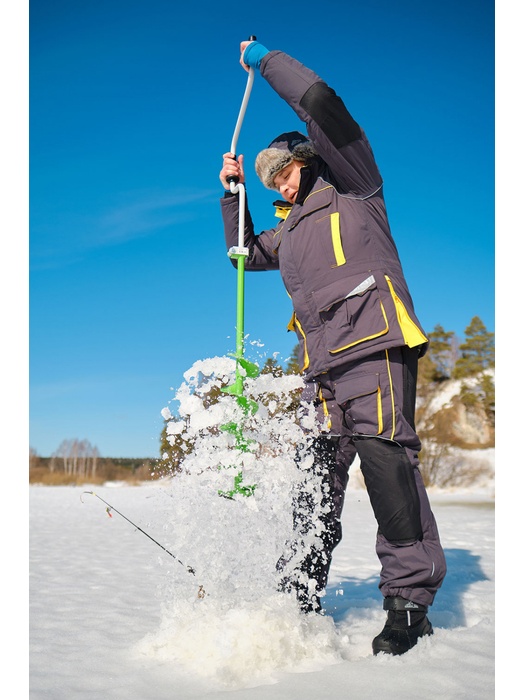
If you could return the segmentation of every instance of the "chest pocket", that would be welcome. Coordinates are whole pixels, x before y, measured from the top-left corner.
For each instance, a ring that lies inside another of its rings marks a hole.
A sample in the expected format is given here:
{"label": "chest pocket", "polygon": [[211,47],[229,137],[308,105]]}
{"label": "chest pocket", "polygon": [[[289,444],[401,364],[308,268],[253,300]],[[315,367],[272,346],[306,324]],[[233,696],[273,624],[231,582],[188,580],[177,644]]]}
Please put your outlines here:
{"label": "chest pocket", "polygon": [[332,356],[386,334],[389,330],[388,318],[380,296],[374,276],[369,274],[348,277],[345,281],[343,290],[341,280],[313,293],[317,306],[320,320],[324,327],[326,343],[328,351]]}

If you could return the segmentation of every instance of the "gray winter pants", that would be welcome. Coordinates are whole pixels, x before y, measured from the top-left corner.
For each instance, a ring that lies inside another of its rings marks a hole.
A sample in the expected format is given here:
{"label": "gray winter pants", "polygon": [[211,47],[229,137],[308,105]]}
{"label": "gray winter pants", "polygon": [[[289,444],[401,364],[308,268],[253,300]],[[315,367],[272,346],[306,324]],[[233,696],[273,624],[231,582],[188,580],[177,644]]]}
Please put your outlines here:
{"label": "gray winter pants", "polygon": [[[418,349],[405,347],[379,352],[369,358],[352,363],[318,377],[321,396],[326,402],[332,421],[331,433],[341,435],[335,460],[339,474],[347,472],[357,449],[367,490],[378,526],[376,550],[381,566],[379,588],[384,596],[401,596],[423,605],[431,605],[446,573],[446,563],[437,527],[419,469],[418,453],[422,447],[414,426]],[[329,563],[333,549],[341,539],[340,522],[347,479],[335,478],[332,485],[332,506],[331,521],[339,524],[339,531],[327,546]]]}

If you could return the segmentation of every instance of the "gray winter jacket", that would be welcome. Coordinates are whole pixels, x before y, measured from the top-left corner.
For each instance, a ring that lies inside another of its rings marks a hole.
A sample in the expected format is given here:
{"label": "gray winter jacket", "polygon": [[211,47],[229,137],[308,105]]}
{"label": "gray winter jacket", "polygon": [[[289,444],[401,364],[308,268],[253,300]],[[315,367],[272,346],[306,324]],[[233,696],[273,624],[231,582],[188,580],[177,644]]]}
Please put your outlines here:
{"label": "gray winter jacket", "polygon": [[[311,160],[302,171],[299,193],[293,206],[283,203],[282,218],[277,226],[256,235],[248,208],[245,223],[245,245],[251,251],[245,263],[245,270],[280,270],[284,284],[292,300],[294,312],[289,328],[295,330],[304,351],[304,372],[308,380],[331,369],[368,356],[380,350],[405,345],[426,349],[427,340],[415,314],[395,244],[391,235],[383,197],[382,180],[366,137],[335,92],[313,72],[283,52],[271,51],[263,58],[260,68],[261,75],[294,110],[307,127],[309,137],[319,156]],[[237,245],[238,229],[238,196],[226,193],[221,202],[227,248]]]}

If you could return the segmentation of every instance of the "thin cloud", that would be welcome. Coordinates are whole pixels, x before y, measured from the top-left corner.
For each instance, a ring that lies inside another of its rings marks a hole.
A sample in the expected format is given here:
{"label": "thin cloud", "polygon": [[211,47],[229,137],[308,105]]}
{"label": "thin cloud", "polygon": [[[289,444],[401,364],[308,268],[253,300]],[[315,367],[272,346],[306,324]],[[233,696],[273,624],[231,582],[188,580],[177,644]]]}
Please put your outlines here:
{"label": "thin cloud", "polygon": [[137,239],[153,235],[170,227],[195,220],[202,216],[197,203],[214,202],[216,198],[216,190],[182,190],[166,193],[153,192],[127,193],[121,196],[118,204],[99,213],[86,211],[82,215],[73,217],[65,215],[54,222],[48,222],[44,225],[36,226],[32,232],[31,251],[33,270],[57,268],[77,262],[89,252],[106,247],[120,246]]}
{"label": "thin cloud", "polygon": [[216,190],[192,191],[165,194],[148,195],[142,199],[136,199],[128,205],[122,205],[113,209],[102,216],[98,223],[98,237],[92,241],[92,247],[121,244],[141,237],[151,235],[160,230],[178,223],[185,222],[198,218],[197,209],[191,205],[211,197],[216,198]]}

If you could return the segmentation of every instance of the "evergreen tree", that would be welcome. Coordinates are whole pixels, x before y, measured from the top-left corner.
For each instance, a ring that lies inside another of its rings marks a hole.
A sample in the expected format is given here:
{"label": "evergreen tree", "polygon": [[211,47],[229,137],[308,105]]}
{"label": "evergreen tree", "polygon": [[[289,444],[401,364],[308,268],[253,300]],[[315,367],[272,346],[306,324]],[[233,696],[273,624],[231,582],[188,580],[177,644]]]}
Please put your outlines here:
{"label": "evergreen tree", "polygon": [[[161,433],[160,440],[160,453],[164,466],[173,472],[180,471],[180,465],[187,455],[193,451],[194,447],[192,440],[185,439],[181,434],[168,434],[168,426],[174,419],[171,418],[166,420]],[[223,386],[210,385],[205,381],[195,388],[195,394],[201,398],[205,408],[208,408],[218,402],[222,394]]]}
{"label": "evergreen tree", "polygon": [[285,374],[301,374],[301,367],[299,363],[299,351],[300,347],[298,343],[293,348],[287,365],[285,370]]}
{"label": "evergreen tree", "polygon": [[418,397],[425,398],[433,391],[434,383],[437,371],[436,365],[433,361],[429,352],[428,352],[418,361],[417,388]]}
{"label": "evergreen tree", "polygon": [[494,333],[489,333],[480,318],[475,316],[465,331],[465,342],[459,346],[460,356],[455,365],[453,372],[453,377],[459,379],[474,376],[481,373],[487,369],[493,368],[495,364]]}
{"label": "evergreen tree", "polygon": [[181,469],[180,465],[184,458],[193,450],[193,445],[188,441],[183,439],[181,435],[168,435],[167,429],[170,421],[166,421],[161,433],[160,444],[160,454],[165,466],[173,474]]}
{"label": "evergreen tree", "polygon": [[271,374],[275,377],[279,377],[283,376],[283,370],[282,368],[273,357],[268,357],[266,360],[264,365],[261,371],[261,374]]}
{"label": "evergreen tree", "polygon": [[492,426],[495,426],[495,386],[492,377],[484,375],[481,381],[480,386],[482,393],[482,399],[485,412],[490,421]]}
{"label": "evergreen tree", "polygon": [[433,331],[428,334],[429,342],[429,348],[427,353],[434,366],[434,372],[432,377],[432,381],[442,381],[450,378],[453,369],[454,363],[455,348],[454,343],[455,335],[453,331],[445,331],[443,327],[438,324]]}

